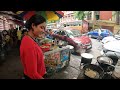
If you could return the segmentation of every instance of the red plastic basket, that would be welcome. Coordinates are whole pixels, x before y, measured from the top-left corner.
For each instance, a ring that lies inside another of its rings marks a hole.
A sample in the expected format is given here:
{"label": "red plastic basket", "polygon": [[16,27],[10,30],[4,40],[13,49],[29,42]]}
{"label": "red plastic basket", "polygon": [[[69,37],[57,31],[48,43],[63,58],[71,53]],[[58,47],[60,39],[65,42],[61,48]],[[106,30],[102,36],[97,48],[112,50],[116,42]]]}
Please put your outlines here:
{"label": "red plastic basket", "polygon": [[46,52],[50,50],[50,46],[52,45],[49,44],[45,44],[40,46],[43,52]]}

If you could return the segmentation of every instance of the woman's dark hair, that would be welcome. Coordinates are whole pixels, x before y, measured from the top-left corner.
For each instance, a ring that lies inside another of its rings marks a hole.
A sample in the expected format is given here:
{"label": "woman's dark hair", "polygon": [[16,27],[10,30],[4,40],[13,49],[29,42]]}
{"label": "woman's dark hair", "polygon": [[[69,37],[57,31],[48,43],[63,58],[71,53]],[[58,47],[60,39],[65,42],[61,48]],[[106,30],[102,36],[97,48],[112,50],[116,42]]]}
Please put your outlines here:
{"label": "woman's dark hair", "polygon": [[46,19],[40,15],[36,14],[34,15],[30,18],[30,19],[26,21],[25,27],[29,30],[33,27],[31,27],[32,25],[32,23],[36,26],[42,23],[46,22]]}
{"label": "woman's dark hair", "polygon": [[27,29],[23,29],[22,32],[23,35],[26,31],[27,33]]}

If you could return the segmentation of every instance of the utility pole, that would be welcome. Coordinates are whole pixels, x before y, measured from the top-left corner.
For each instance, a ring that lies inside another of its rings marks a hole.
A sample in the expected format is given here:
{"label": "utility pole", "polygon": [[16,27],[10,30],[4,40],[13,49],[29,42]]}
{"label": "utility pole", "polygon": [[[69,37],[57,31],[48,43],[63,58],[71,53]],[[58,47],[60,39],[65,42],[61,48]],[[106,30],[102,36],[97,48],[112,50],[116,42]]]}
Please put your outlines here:
{"label": "utility pole", "polygon": [[94,30],[95,20],[95,11],[90,11],[92,12],[91,15],[92,18],[91,19],[93,23],[93,28]]}
{"label": "utility pole", "polygon": [[120,11],[116,11],[116,24],[119,25],[119,21],[120,17],[119,18]]}

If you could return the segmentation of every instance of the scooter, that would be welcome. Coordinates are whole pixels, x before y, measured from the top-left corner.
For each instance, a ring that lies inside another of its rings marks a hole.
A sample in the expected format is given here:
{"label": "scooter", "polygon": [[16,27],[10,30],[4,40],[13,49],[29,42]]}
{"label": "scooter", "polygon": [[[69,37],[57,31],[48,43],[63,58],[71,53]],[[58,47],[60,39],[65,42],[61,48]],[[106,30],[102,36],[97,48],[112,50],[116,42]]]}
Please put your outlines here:
{"label": "scooter", "polygon": [[112,41],[104,44],[103,47],[102,52],[101,50],[101,55],[110,57],[113,61],[113,65],[116,65],[118,61],[119,58],[120,60],[120,41],[116,40],[118,41]]}

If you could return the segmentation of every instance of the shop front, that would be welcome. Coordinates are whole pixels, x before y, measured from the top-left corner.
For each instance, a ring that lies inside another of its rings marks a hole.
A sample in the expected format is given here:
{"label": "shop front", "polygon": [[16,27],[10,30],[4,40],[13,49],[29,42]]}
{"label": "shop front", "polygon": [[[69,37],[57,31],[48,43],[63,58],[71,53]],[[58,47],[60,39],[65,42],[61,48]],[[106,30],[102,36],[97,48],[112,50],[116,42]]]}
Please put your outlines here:
{"label": "shop front", "polygon": [[87,22],[89,22],[88,29],[89,31],[92,30],[99,28],[108,29],[112,32],[114,33],[114,31],[116,24],[115,22],[107,20],[99,20],[91,21],[91,20]]}

